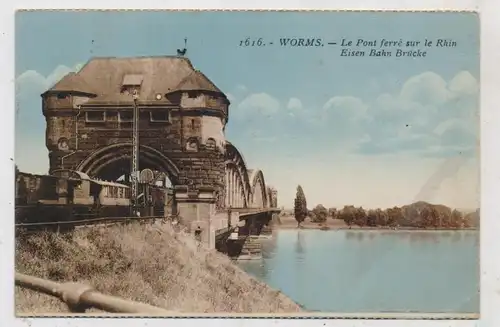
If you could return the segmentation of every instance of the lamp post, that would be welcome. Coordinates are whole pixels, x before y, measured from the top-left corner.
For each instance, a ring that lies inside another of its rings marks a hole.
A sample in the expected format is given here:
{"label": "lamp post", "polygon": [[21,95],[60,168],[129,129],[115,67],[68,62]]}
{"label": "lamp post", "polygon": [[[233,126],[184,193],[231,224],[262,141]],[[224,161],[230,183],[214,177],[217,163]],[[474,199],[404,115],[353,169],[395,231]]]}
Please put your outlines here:
{"label": "lamp post", "polygon": [[137,92],[134,92],[133,97],[133,120],[132,143],[131,170],[131,194],[132,208],[132,212],[135,216],[137,211],[138,205],[138,182],[139,160],[139,135],[138,131],[139,125],[139,110],[137,104],[138,96]]}

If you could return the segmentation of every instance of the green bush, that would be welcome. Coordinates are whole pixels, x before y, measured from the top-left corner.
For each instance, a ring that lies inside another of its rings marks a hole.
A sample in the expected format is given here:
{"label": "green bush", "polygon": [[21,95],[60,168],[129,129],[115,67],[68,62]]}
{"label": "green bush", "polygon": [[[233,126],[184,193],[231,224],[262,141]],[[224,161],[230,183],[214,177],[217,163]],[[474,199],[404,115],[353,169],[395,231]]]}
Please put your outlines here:
{"label": "green bush", "polygon": [[319,204],[312,210],[311,215],[311,221],[314,222],[320,223],[321,222],[325,222],[327,219],[328,215],[328,211],[323,205]]}

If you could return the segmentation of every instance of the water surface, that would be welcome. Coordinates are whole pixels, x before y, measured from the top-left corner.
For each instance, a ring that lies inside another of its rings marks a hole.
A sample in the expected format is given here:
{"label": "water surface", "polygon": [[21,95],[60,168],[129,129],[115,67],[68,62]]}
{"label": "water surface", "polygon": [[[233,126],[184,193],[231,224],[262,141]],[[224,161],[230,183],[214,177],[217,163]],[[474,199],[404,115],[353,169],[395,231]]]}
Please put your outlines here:
{"label": "water surface", "polygon": [[310,230],[283,230],[275,232],[271,240],[263,241],[263,260],[237,262],[243,269],[275,288],[280,290],[307,310],[327,312],[434,312],[479,313],[479,231],[363,231],[341,230],[330,231]]}

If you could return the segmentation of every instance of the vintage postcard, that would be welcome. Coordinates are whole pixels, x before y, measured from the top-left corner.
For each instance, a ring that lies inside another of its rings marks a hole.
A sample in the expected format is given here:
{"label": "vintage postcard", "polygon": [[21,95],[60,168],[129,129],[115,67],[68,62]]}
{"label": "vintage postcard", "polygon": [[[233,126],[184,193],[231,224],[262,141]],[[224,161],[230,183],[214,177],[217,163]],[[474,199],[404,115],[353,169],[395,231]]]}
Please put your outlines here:
{"label": "vintage postcard", "polygon": [[479,15],[473,12],[271,11],[109,11],[17,11],[15,24],[16,96],[15,311],[18,316],[74,315],[257,316],[295,317],[300,316],[456,319],[479,318]]}

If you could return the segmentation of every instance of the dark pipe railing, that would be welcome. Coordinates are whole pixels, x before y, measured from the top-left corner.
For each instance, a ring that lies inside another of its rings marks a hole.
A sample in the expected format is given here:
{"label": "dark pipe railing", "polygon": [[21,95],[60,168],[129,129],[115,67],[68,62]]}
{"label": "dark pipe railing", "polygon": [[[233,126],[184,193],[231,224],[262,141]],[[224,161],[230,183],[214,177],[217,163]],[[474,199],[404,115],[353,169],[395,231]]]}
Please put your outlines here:
{"label": "dark pipe railing", "polygon": [[85,312],[86,309],[95,308],[108,312],[119,313],[132,313],[149,314],[172,315],[168,310],[138,302],[126,300],[121,298],[102,294],[91,287],[83,284],[73,283],[60,283],[16,272],[15,277],[15,284],[20,287],[27,288],[31,290],[44,293],[58,298],[67,304],[69,309],[74,312]]}

